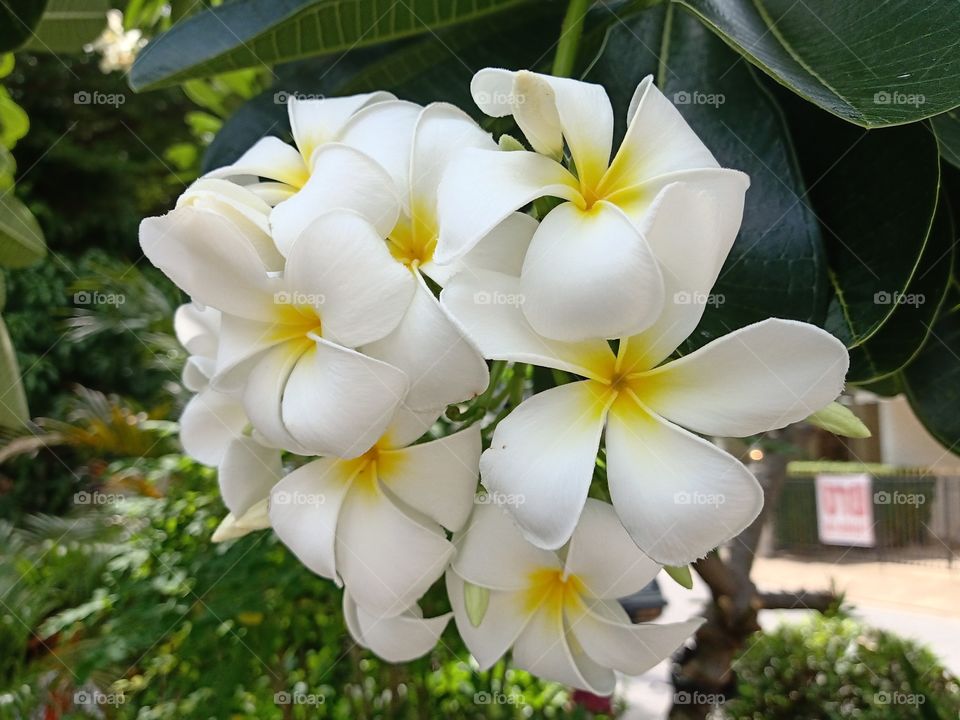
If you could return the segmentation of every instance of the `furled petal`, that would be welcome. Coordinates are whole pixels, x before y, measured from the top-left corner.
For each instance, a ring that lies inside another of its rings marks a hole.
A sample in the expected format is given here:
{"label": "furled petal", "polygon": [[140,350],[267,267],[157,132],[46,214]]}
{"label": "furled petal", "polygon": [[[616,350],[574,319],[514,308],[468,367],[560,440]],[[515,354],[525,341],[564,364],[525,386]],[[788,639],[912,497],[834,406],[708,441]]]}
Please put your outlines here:
{"label": "furled petal", "polygon": [[411,157],[414,129],[423,108],[415,103],[399,100],[374,103],[354,115],[344,129],[340,141],[363,152],[382,166],[394,181],[397,194],[405,210],[409,211],[409,196]]}
{"label": "furled petal", "polygon": [[499,151],[468,148],[451,160],[440,184],[438,194],[439,237],[434,259],[441,264],[448,264],[466,254],[486,235],[513,212],[539,197],[551,195],[570,200],[579,197],[579,185],[571,173],[556,162],[544,156],[525,151]]}
{"label": "furled petal", "polygon": [[482,446],[479,423],[462,431],[433,441],[394,450],[379,451],[378,472],[381,482],[402,501],[452,531],[460,530],[472,510],[478,475],[478,464]]}
{"label": "furled petal", "polygon": [[[249,361],[253,361],[266,350],[281,343],[306,339],[303,327],[295,325],[249,320],[231,315],[223,314],[221,322],[221,329],[216,358],[216,374],[212,380],[214,387],[224,392],[237,392],[245,384]],[[277,299],[285,297],[280,293]]]}
{"label": "furled petal", "polygon": [[410,389],[406,401],[407,405],[414,410],[425,410],[468,400],[482,392],[486,388],[489,378],[486,363],[441,306],[419,274],[415,274],[417,285],[415,294],[398,326],[386,337],[363,347],[364,352],[404,371],[410,380]]}
{"label": "furled petal", "polygon": [[215,530],[211,538],[212,542],[217,543],[246,536],[252,532],[269,528],[270,524],[268,512],[268,499],[266,498],[252,505],[244,515],[238,518],[231,513],[227,514]]}
{"label": "furled petal", "polygon": [[268,181],[261,182],[253,182],[243,186],[266,203],[272,208],[296,194],[297,188],[283,183]]}
{"label": "furled petal", "polygon": [[532,147],[538,152],[554,158],[561,158],[563,150],[563,138],[553,90],[548,83],[539,80],[536,74],[526,72],[522,73],[496,68],[485,68],[476,73],[471,82],[471,93],[479,108],[485,113],[493,117],[502,117],[513,114],[515,120]]}
{"label": "furled petal", "polygon": [[599,606],[589,607],[584,602],[570,612],[570,625],[573,634],[586,654],[598,664],[632,676],[641,675],[668,657],[688,638],[692,636],[704,620],[697,618],[683,622],[664,624],[645,623],[641,624],[632,624],[625,611],[617,603],[605,602],[603,612]]}
{"label": "furled petal", "polygon": [[233,164],[209,172],[203,177],[210,178],[240,178],[247,176],[266,178],[299,188],[306,182],[309,174],[305,161],[298,150],[277,138],[269,136],[258,141]]}
{"label": "furled petal", "polygon": [[187,403],[180,418],[180,440],[186,453],[200,462],[216,467],[221,461],[231,440],[241,434],[248,423],[243,407],[233,398],[208,388],[197,394]]}
{"label": "furled petal", "polygon": [[267,498],[271,489],[281,477],[282,469],[280,453],[277,449],[264,447],[249,436],[240,436],[231,440],[218,467],[218,481],[221,495],[228,510],[236,517],[241,517],[256,503]]}
{"label": "furled petal", "polygon": [[282,409],[283,424],[298,443],[318,454],[349,458],[363,454],[383,433],[406,393],[408,384],[405,373],[390,365],[318,338],[316,344],[299,357],[290,374],[283,392]]}
{"label": "furled petal", "polygon": [[293,368],[303,355],[314,346],[311,340],[305,340],[279,344],[251,362],[248,375],[242,389],[243,406],[252,426],[268,445],[307,455],[313,454],[304,448],[292,437],[283,421],[282,410],[283,393]]}
{"label": "furled petal", "polygon": [[179,306],[174,314],[174,329],[178,342],[186,349],[189,354],[211,358],[216,356],[221,315],[219,311],[213,308],[201,306],[191,302]]}
{"label": "furled petal", "polygon": [[479,626],[474,627],[466,612],[464,596],[464,580],[451,569],[446,572],[446,587],[451,606],[453,610],[458,632],[468,649],[478,662],[481,671],[488,669],[511,647],[532,614],[525,609],[525,590],[506,592],[490,590],[487,610]]}
{"label": "furled petal", "polygon": [[570,203],[561,204],[546,216],[535,233],[524,261],[521,278],[521,291],[525,298],[522,309],[530,324],[539,334],[559,340],[576,341],[591,338],[618,338],[642,331],[653,323],[663,306],[664,283],[657,261],[645,239],[623,213],[614,205],[600,200],[587,212]]}
{"label": "furled petal", "polygon": [[644,389],[642,399],[648,407],[672,421],[699,433],[710,435],[742,437],[782,427],[805,418],[832,402],[841,393],[850,358],[842,343],[824,330],[812,325],[790,320],[770,319],[737,330],[714,341],[681,359],[666,364],[648,374],[643,382],[650,384],[649,391]]}
{"label": "furled petal", "polygon": [[577,576],[584,584],[589,594],[595,597],[616,599],[637,592],[656,576],[661,567],[640,551],[624,528],[611,505],[589,497],[571,538],[566,557],[565,568],[568,574]]}
{"label": "furled petal", "polygon": [[466,529],[453,538],[458,550],[451,566],[459,576],[470,583],[495,590],[516,591],[529,587],[531,574],[545,568],[560,568],[555,554],[531,545],[523,536],[502,505],[496,503],[478,504]]}
{"label": "furled petal", "polygon": [[419,412],[410,410],[406,405],[401,405],[398,409],[386,430],[378,442],[379,447],[391,449],[404,448],[412,444],[430,430],[434,424],[443,413],[444,408],[435,408],[431,410]]}
{"label": "furled petal", "polygon": [[335,537],[342,504],[358,468],[332,458],[323,458],[309,463],[293,471],[276,484],[271,492],[269,510],[271,525],[279,538],[310,571],[339,582],[335,549]]}
{"label": "furled petal", "polygon": [[140,226],[140,245],[146,257],[194,300],[228,313],[251,319],[270,320],[272,313],[272,298],[279,281],[269,277],[253,243],[239,228],[220,215],[199,209],[186,207],[176,209],[164,216],[144,219]]}
{"label": "furled petal", "polygon": [[372,104],[393,99],[393,95],[386,91],[342,97],[313,99],[301,99],[293,95],[287,100],[288,112],[293,138],[303,158],[309,162],[314,159],[315,150],[323,145],[337,140],[351,117],[361,109]]}
{"label": "furled petal", "polygon": [[361,215],[372,225],[381,240],[388,235],[396,223],[400,209],[396,187],[387,172],[373,159],[356,149],[342,144],[328,144],[318,149],[314,156],[314,168],[309,180],[296,195],[274,208],[270,218],[274,239],[280,252],[289,257],[294,244],[306,228],[323,213],[332,210],[352,210]]}
{"label": "furled petal", "polygon": [[356,604],[349,592],[344,592],[343,601],[343,611],[347,627],[356,642],[385,660],[394,663],[407,662],[425,654],[435,647],[452,614],[448,613],[427,619],[412,610],[393,617],[375,617]]}
{"label": "furled petal", "polygon": [[181,380],[184,387],[188,390],[195,393],[199,392],[207,388],[210,384],[210,379],[215,375],[215,359],[193,355],[187,358],[184,364]]}
{"label": "furled petal", "polygon": [[358,214],[343,209],[323,214],[308,226],[290,251],[285,279],[291,293],[316,308],[321,319],[323,336],[347,347],[356,347],[383,338],[396,327],[405,313],[415,292],[416,284],[408,269],[393,260],[382,238],[368,222]]}
{"label": "furled petal", "polygon": [[686,565],[738,534],[752,522],[762,508],[763,494],[758,482],[739,461],[707,441],[643,410],[631,398],[621,396],[612,408],[607,421],[606,439],[608,484],[613,505],[625,528],[643,552],[661,564]]}
{"label": "furled petal", "polygon": [[614,358],[609,346],[604,340],[597,339],[574,343],[563,342],[542,337],[531,328],[521,309],[524,299],[518,278],[484,270],[477,270],[458,274],[441,293],[441,303],[449,312],[454,321],[477,346],[485,358],[528,363],[568,371],[585,377],[606,378],[613,369]]}
{"label": "furled petal", "polygon": [[439,285],[444,286],[458,272],[467,271],[488,270],[516,277],[520,276],[524,258],[533,236],[539,224],[532,216],[519,212],[514,212],[485,236],[465,255],[459,260],[447,265],[440,265],[434,262],[427,263],[419,269]]}
{"label": "furled petal", "polygon": [[398,615],[414,604],[443,573],[454,551],[453,545],[447,540],[438,526],[427,527],[403,511],[373,481],[358,478],[343,507],[337,532],[337,556],[338,570],[345,585],[360,607],[379,617]]}
{"label": "furled petal", "polygon": [[480,466],[483,485],[491,492],[515,498],[507,507],[527,538],[540,547],[556,549],[569,539],[580,516],[589,488],[608,405],[603,386],[593,381],[579,381],[551,388],[524,401],[497,426],[489,449],[482,455]]}

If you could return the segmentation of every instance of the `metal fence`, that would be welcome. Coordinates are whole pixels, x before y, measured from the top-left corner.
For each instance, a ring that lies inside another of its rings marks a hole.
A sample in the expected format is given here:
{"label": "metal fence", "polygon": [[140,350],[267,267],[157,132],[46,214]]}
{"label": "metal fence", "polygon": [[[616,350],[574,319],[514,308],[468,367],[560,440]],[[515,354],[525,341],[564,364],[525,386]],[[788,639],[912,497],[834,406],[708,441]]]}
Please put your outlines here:
{"label": "metal fence", "polygon": [[960,477],[931,474],[872,476],[872,514],[874,541],[873,547],[857,547],[822,543],[818,520],[815,475],[788,476],[773,515],[773,539],[775,554],[812,556],[825,561],[846,561],[869,560],[939,565],[954,568],[960,565],[960,517]]}

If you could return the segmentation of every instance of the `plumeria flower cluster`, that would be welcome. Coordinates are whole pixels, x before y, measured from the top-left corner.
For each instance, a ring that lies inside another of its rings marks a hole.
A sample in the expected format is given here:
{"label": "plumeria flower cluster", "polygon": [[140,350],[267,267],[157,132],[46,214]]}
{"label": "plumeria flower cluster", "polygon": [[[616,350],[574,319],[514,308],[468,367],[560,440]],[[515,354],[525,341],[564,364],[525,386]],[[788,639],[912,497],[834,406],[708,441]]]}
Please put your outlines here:
{"label": "plumeria flower cluster", "polygon": [[[603,695],[614,691],[614,671],[638,674],[671,654],[700,623],[632,625],[617,600],[644,587],[664,565],[688,564],[737,534],[758,515],[763,495],[748,469],[705,437],[751,435],[798,421],[828,406],[842,390],[848,357],[841,343],[816,327],[776,318],[737,330],[683,357],[677,350],[695,328],[740,226],[748,178],[720,165],[649,78],[640,83],[629,109],[626,137],[614,154],[611,103],[601,86],[523,71],[489,69],[476,73],[471,90],[480,109],[493,117],[513,116],[530,149],[511,139],[498,143],[462,110],[440,102],[423,107],[383,92],[316,100],[288,100],[293,144],[266,136],[230,165],[209,173],[187,188],[170,214],[142,222],[140,237],[144,254],[192,299],[175,314],[176,334],[189,353],[182,384],[194,394],[181,416],[181,439],[188,454],[216,468],[227,514],[213,537],[218,542],[270,527],[306,567],[342,586],[345,623],[354,640],[392,662],[406,661],[430,651],[453,617],[465,644],[484,668],[511,650],[516,666]],[[527,398],[506,415],[451,429],[444,410],[489,395],[488,359],[537,365],[564,373],[571,380]],[[444,577],[451,612],[425,619],[421,600]],[[588,497],[597,469],[604,469],[612,504]],[[485,425],[496,426],[483,453]]]}

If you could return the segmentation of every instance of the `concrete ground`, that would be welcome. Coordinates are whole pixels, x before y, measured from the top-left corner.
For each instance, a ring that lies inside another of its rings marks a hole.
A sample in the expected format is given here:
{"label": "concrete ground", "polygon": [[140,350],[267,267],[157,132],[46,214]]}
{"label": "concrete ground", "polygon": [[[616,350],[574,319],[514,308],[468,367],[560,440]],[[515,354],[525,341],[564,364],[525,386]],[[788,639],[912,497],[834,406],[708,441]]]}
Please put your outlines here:
{"label": "concrete ground", "polygon": [[[761,590],[825,590],[833,587],[846,593],[847,604],[854,606],[854,615],[868,623],[914,639],[929,646],[952,672],[960,675],[960,567],[948,568],[944,565],[912,565],[870,562],[813,562],[798,558],[760,558],[756,562],[752,578]],[[665,661],[639,678],[621,677],[617,692],[627,703],[625,720],[663,720],[672,702],[673,690],[669,680],[669,663]],[[687,591],[661,572],[659,583],[668,604],[659,622],[679,621],[698,614],[710,592],[696,575],[694,589]],[[760,623],[767,630],[783,622],[796,622],[810,610],[761,611]]]}

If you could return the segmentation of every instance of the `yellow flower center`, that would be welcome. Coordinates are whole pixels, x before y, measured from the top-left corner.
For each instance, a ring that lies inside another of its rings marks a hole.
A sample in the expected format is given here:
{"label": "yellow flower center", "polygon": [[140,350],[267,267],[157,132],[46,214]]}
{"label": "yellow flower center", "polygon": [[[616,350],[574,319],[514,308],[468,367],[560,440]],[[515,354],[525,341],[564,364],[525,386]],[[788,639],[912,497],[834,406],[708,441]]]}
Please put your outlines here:
{"label": "yellow flower center", "polygon": [[416,269],[431,261],[436,247],[438,231],[434,213],[421,206],[412,207],[412,217],[402,215],[387,239],[389,250],[394,258],[412,270]]}
{"label": "yellow flower center", "polygon": [[529,575],[529,585],[525,594],[524,603],[528,612],[532,612],[541,608],[545,608],[551,613],[560,613],[565,609],[580,602],[580,597],[585,591],[585,585],[576,575],[566,574],[562,569],[550,568],[543,568],[535,571]]}

